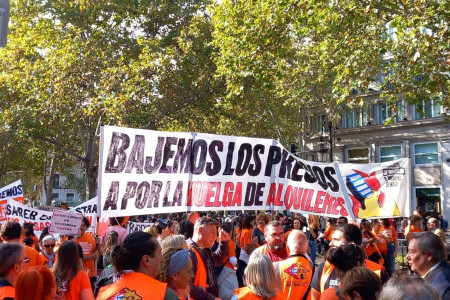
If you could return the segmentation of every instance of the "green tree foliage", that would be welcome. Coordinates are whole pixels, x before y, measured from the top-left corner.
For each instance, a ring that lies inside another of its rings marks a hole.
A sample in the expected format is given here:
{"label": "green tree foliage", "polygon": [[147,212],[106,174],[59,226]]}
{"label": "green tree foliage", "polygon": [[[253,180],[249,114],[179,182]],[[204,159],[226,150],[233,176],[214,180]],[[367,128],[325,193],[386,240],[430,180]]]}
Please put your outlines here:
{"label": "green tree foliage", "polygon": [[[254,1],[234,0],[224,0],[214,8],[213,20],[215,28],[214,43],[220,50],[216,60],[219,74],[226,77],[228,98],[245,94],[254,87],[261,93],[268,93],[263,101],[273,98],[279,107],[288,103],[302,110],[326,109],[331,114],[340,113],[336,106],[346,100],[350,106],[362,105],[364,100],[359,96],[352,96],[356,91],[361,95],[375,89],[383,91],[381,97],[393,102],[403,96],[409,103],[417,103],[425,99],[435,99],[448,108],[449,65],[448,60],[448,16],[449,6],[448,1],[375,1],[350,0],[338,1],[258,0]],[[383,80],[374,86],[374,80],[383,73]]]}
{"label": "green tree foliage", "polygon": [[[70,165],[82,164],[86,177],[87,198],[95,195],[96,186],[99,130],[102,124],[119,125],[157,129],[206,128],[197,124],[207,124],[198,112],[204,110],[206,116],[211,112],[210,103],[214,103],[216,87],[208,48],[201,40],[211,32],[207,16],[199,14],[205,5],[199,0],[181,1],[27,1],[11,1],[11,20],[8,46],[0,51],[1,82],[0,93],[2,109],[8,117],[4,119],[4,126],[11,128],[16,127],[17,133],[25,139],[44,142],[55,149],[50,155],[60,160],[61,152],[71,159]],[[59,163],[59,168],[69,163],[64,161]]]}

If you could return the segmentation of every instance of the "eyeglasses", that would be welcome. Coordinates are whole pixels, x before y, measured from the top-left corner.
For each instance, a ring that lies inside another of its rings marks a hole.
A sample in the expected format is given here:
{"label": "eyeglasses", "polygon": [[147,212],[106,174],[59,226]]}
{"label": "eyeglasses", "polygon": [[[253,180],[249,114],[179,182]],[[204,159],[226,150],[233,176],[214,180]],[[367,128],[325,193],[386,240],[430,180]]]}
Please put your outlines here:
{"label": "eyeglasses", "polygon": [[30,262],[30,258],[29,257],[25,257],[24,259],[18,262],[19,263],[24,262],[29,263]]}
{"label": "eyeglasses", "polygon": [[49,245],[44,245],[45,248],[55,247],[55,244],[47,244]]}
{"label": "eyeglasses", "polygon": [[281,234],[269,234],[270,236],[276,238],[280,238],[284,237],[284,233],[279,233]]}

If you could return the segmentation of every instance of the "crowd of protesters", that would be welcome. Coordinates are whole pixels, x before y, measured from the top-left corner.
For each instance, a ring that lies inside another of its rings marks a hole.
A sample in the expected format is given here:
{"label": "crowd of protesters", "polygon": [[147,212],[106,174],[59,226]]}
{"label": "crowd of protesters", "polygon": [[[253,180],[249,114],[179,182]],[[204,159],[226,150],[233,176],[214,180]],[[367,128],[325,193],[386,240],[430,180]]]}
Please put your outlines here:
{"label": "crowd of protesters", "polygon": [[[84,218],[78,234],[74,236],[51,235],[46,227],[39,238],[34,234],[32,226],[11,221],[2,223],[0,233],[0,299],[81,299],[182,299],[204,300],[231,299],[442,299],[450,299],[450,266],[447,262],[446,231],[448,224],[442,217],[425,217],[423,210],[417,209],[410,218],[362,220],[358,222],[349,221],[346,217],[328,218],[311,215],[272,213],[245,214],[240,212],[227,216],[210,213],[171,214],[164,219],[162,215],[135,217],[131,221],[150,223],[146,229],[128,234],[125,217],[111,218],[109,227],[100,238],[87,231],[90,225],[88,219]],[[401,274],[395,270],[395,259],[399,250],[399,239],[405,239],[408,244],[407,260],[411,271]]]}

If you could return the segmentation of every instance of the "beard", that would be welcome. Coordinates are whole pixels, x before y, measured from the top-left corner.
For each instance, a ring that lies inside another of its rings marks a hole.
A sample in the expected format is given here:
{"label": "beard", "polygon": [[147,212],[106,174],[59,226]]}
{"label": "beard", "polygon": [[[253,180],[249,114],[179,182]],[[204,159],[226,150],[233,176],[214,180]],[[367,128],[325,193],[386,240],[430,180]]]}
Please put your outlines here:
{"label": "beard", "polygon": [[286,246],[283,244],[275,244],[277,245],[273,245],[272,249],[275,250],[281,250]]}

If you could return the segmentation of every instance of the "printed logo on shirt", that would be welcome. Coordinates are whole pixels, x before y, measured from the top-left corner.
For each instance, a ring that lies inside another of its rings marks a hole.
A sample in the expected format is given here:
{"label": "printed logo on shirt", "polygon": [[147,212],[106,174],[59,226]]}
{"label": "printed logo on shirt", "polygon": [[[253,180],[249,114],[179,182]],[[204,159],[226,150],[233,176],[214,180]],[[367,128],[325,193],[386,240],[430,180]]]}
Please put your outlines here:
{"label": "printed logo on shirt", "polygon": [[329,287],[332,287],[339,286],[340,282],[338,279],[333,279],[329,281]]}
{"label": "printed logo on shirt", "polygon": [[133,290],[133,291],[127,288],[124,288],[120,290],[115,294],[108,298],[108,300],[142,300],[143,298],[136,293],[137,292]]}
{"label": "printed logo on shirt", "polygon": [[294,263],[288,268],[284,271],[287,274],[297,279],[306,279],[307,277],[307,273],[310,271],[307,269],[302,265],[298,263]]}

